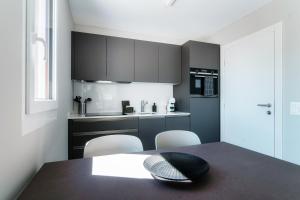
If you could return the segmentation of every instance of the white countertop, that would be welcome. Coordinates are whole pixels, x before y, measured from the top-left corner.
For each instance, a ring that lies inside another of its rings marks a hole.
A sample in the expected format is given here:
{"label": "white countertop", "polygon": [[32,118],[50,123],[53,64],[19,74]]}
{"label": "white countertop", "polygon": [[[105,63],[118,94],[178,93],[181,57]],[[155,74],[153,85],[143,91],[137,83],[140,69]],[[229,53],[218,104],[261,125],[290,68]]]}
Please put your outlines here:
{"label": "white countertop", "polygon": [[130,118],[134,117],[141,118],[145,118],[150,117],[148,118],[154,117],[158,117],[175,116],[189,116],[190,114],[191,113],[183,112],[168,112],[166,113],[137,113],[122,115],[109,115],[91,116],[87,116],[76,114],[70,114],[68,117],[68,119],[92,119],[109,118]]}

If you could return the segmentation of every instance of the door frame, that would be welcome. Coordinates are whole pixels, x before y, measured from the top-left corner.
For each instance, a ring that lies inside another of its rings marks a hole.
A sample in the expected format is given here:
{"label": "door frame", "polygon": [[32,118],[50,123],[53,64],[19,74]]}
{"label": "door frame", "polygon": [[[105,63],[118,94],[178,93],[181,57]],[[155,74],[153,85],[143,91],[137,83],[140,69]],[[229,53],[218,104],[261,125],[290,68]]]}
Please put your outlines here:
{"label": "door frame", "polygon": [[283,141],[283,57],[282,59],[283,53],[283,46],[282,41],[283,43],[282,35],[283,28],[282,22],[276,24],[266,28],[250,34],[246,36],[236,40],[228,44],[221,45],[221,55],[220,84],[221,82],[220,93],[221,91],[220,99],[221,107],[220,105],[221,121],[221,142],[226,138],[225,125],[225,99],[224,95],[226,86],[225,82],[226,72],[226,68],[225,53],[228,46],[235,42],[245,38],[253,34],[269,29],[273,29],[275,41],[274,40],[275,47],[274,52],[275,56],[274,65],[275,70],[274,77],[274,93],[275,101],[274,110],[275,108],[274,117],[274,154],[275,158],[282,159],[283,157],[283,149],[282,145]]}

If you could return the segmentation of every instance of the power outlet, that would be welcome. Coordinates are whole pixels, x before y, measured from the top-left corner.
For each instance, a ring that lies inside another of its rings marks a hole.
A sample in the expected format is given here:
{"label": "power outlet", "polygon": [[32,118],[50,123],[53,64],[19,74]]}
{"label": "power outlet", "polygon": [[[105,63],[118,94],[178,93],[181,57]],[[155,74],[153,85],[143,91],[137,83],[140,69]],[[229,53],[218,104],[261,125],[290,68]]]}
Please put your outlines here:
{"label": "power outlet", "polygon": [[290,105],[290,115],[300,115],[300,102],[291,102]]}

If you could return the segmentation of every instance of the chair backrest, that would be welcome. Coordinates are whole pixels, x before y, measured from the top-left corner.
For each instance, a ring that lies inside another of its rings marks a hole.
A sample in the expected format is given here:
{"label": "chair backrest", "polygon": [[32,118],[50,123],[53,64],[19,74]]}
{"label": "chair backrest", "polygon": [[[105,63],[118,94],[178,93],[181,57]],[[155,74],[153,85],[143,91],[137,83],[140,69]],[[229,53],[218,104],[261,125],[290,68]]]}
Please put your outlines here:
{"label": "chair backrest", "polygon": [[194,133],[189,131],[179,130],[170,130],[172,131],[168,131],[162,132],[157,135],[156,134],[155,141],[156,149],[168,148],[175,147],[187,146],[201,144],[201,142],[198,136]]}
{"label": "chair backrest", "polygon": [[143,146],[139,138],[135,137],[136,136],[124,135],[111,135],[109,136],[105,136],[96,138],[91,140],[86,143],[84,150],[84,156],[85,158],[89,157],[105,155],[123,153],[127,153],[138,152],[143,151]]}

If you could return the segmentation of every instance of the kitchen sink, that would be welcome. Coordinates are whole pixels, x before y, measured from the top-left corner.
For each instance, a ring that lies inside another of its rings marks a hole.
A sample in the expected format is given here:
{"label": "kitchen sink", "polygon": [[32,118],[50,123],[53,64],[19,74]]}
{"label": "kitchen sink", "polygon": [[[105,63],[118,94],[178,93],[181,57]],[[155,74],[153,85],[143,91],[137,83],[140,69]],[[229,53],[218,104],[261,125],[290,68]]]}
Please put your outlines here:
{"label": "kitchen sink", "polygon": [[141,115],[150,115],[155,114],[157,113],[151,112],[141,112],[136,114]]}

